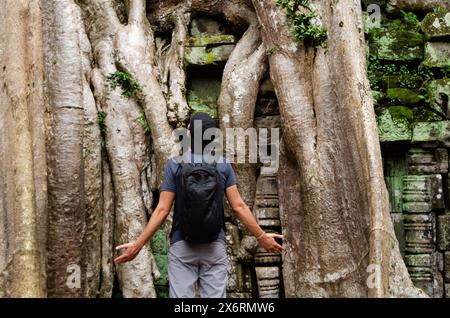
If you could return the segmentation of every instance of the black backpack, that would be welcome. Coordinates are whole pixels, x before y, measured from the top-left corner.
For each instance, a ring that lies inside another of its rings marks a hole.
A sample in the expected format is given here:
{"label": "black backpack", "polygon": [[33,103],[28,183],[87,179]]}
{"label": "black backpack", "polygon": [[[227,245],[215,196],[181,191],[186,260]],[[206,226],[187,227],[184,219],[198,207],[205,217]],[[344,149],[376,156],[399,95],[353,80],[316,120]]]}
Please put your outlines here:
{"label": "black backpack", "polygon": [[186,241],[193,243],[208,243],[216,240],[223,225],[222,212],[218,204],[217,199],[219,176],[216,167],[215,161],[213,164],[199,163],[200,164],[181,163],[181,200],[183,213],[180,216],[180,225]]}

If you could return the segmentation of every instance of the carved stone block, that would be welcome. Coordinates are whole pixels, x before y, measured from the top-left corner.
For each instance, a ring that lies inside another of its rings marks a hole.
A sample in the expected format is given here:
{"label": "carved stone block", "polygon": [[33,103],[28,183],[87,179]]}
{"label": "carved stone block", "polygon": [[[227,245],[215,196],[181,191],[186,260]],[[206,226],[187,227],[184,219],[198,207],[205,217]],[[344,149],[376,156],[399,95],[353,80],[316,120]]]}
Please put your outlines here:
{"label": "carved stone block", "polygon": [[443,209],[445,205],[442,187],[442,175],[409,175],[403,177],[403,190],[402,194],[403,202],[403,211],[410,213],[420,213],[429,212],[433,209]]}
{"label": "carved stone block", "polygon": [[281,263],[281,258],[280,254],[267,252],[267,251],[260,247],[258,247],[258,250],[255,256],[255,264],[263,265],[272,264],[277,264]]}
{"label": "carved stone block", "polygon": [[432,149],[413,148],[408,151],[407,159],[408,165],[408,170],[410,174],[428,174],[447,173],[448,169],[448,153],[446,149],[442,148]]}
{"label": "carved stone block", "polygon": [[421,28],[427,38],[427,39],[434,40],[450,39],[450,12],[431,12],[427,14],[421,23]]}
{"label": "carved stone block", "polygon": [[446,42],[427,42],[425,45],[425,58],[422,63],[426,66],[431,67],[442,68],[446,68],[450,66],[450,43]]}
{"label": "carved stone block", "polygon": [[436,122],[419,122],[414,126],[411,143],[420,143],[424,147],[440,147],[438,146],[450,147],[450,121],[440,121]]}
{"label": "carved stone block", "polygon": [[445,252],[444,255],[444,265],[445,281],[446,283],[450,283],[450,252]]}
{"label": "carved stone block", "polygon": [[434,80],[427,84],[427,92],[429,100],[430,106],[433,109],[443,116],[445,116],[447,119],[450,118],[449,98],[450,96],[450,78],[444,78],[440,79]]}
{"label": "carved stone block", "polygon": [[280,271],[279,267],[255,267],[258,284],[258,290],[260,298],[280,298]]}
{"label": "carved stone block", "polygon": [[257,182],[256,194],[255,203],[255,215],[261,227],[280,227],[279,203],[278,196],[277,182],[276,175],[260,175]]}
{"label": "carved stone block", "polygon": [[197,65],[209,65],[227,61],[231,53],[235,47],[235,39],[233,35],[206,35],[208,36],[191,37],[186,40],[185,45],[185,59],[188,64]]}
{"label": "carved stone block", "polygon": [[444,251],[450,251],[450,213],[448,213],[443,215],[439,215],[437,219],[437,245],[439,250]]}
{"label": "carved stone block", "polygon": [[444,281],[443,277],[441,273],[435,270],[433,272],[433,294],[429,295],[435,298],[443,298],[444,294]]}
{"label": "carved stone block", "polygon": [[408,254],[418,254],[431,253],[434,251],[433,228],[432,219],[431,214],[406,214],[404,217],[405,239],[405,252]]}

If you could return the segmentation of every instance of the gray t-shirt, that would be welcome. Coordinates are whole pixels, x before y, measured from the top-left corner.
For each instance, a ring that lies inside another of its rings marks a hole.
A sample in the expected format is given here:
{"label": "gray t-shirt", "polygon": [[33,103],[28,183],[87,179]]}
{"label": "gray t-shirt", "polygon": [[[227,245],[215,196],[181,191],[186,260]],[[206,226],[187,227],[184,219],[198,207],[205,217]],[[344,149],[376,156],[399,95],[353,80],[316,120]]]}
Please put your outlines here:
{"label": "gray t-shirt", "polygon": [[[165,167],[163,181],[159,191],[177,192],[177,184],[179,181],[179,173],[181,172],[180,165],[174,158],[168,160]],[[216,168],[219,174],[220,178],[218,185],[218,190],[221,195],[221,202],[223,202],[223,197],[226,189],[231,186],[236,185],[236,178],[231,165],[228,161],[224,160],[221,162],[217,162]],[[179,216],[182,211],[175,203],[175,206],[170,244],[172,244],[180,240],[183,240],[183,236],[179,222]],[[184,155],[186,155],[196,162],[201,162],[202,155],[187,153]],[[219,239],[225,240],[224,230],[222,229],[219,235]]]}

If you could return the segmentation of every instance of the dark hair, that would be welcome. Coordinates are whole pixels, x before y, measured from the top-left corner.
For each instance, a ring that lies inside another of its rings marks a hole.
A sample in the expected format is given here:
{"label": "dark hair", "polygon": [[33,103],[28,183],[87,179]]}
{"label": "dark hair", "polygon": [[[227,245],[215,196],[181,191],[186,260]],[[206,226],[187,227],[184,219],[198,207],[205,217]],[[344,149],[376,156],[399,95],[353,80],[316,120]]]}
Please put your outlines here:
{"label": "dark hair", "polygon": [[[206,113],[202,112],[198,112],[193,115],[193,116],[192,115],[190,120],[189,129],[191,137],[191,151],[195,153],[194,143],[196,134],[201,133],[201,135],[200,140],[202,140],[202,145],[201,149],[202,153],[207,145],[214,139],[212,138],[208,140],[203,140],[203,136],[205,131],[209,128],[218,128],[216,122],[211,116]],[[201,132],[200,131],[199,129],[195,130],[194,120],[195,121],[201,121]]]}

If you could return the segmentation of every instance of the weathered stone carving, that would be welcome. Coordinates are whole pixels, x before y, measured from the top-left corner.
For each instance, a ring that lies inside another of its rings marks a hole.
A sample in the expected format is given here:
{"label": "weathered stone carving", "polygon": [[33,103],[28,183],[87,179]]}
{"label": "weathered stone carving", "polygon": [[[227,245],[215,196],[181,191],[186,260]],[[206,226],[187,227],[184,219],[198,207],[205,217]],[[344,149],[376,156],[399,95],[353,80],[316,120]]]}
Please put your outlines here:
{"label": "weathered stone carving", "polygon": [[410,174],[426,174],[447,173],[448,169],[448,150],[443,148],[431,149],[411,148],[408,152],[407,158],[408,166],[408,170]]}
{"label": "weathered stone carving", "polygon": [[438,249],[442,250],[443,251],[450,251],[450,213],[446,213],[446,214],[438,216],[437,219],[437,243]]}
{"label": "weathered stone carving", "polygon": [[280,298],[280,268],[273,266],[271,267],[256,267],[256,275],[258,282],[258,290],[260,298]]}
{"label": "weathered stone carving", "polygon": [[431,218],[431,214],[408,214],[404,216],[405,240],[405,252],[410,254],[431,253],[434,251],[433,233],[432,229],[433,227]]}

